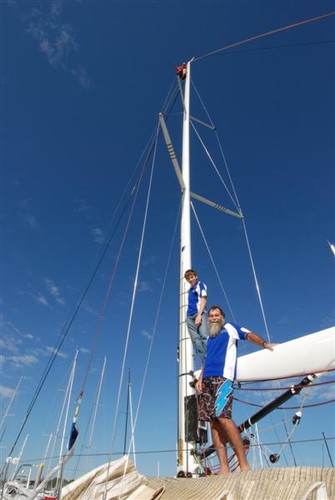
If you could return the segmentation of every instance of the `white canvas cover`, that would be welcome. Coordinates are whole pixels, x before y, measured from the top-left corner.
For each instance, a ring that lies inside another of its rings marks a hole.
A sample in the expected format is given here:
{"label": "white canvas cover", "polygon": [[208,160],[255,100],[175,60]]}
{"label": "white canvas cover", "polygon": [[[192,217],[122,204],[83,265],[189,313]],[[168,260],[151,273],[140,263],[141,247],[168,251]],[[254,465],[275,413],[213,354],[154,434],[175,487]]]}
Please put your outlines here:
{"label": "white canvas cover", "polygon": [[144,500],[159,499],[164,488],[160,487],[156,489],[149,487],[147,479],[143,475],[139,474],[135,467],[126,455],[118,460],[106,463],[93,470],[65,486],[62,490],[61,496],[62,500],[95,500],[130,499],[135,500],[139,499]]}

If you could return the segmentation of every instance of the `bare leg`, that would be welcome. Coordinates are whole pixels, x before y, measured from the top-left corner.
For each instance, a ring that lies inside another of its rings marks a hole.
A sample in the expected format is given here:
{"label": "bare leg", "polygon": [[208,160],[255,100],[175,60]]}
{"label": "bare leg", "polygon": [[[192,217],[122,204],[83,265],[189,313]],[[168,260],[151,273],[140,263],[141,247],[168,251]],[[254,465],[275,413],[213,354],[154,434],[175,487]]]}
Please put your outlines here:
{"label": "bare leg", "polygon": [[[240,466],[240,470],[243,472],[249,471],[250,469],[245,453],[240,433],[235,423],[230,419],[219,417],[215,423],[215,428],[218,434],[221,443],[225,443],[229,442],[231,446],[236,454]],[[229,472],[229,468],[227,458],[226,448],[221,445],[221,450],[224,449],[225,461],[221,462],[222,454],[220,459],[220,457],[216,442],[214,440],[213,432],[212,430],[213,441],[216,448],[220,463],[221,469],[219,469],[223,472],[222,468],[222,464],[224,470],[226,465]],[[214,427],[214,422],[211,426]]]}
{"label": "bare leg", "polygon": [[224,435],[222,429],[222,427],[218,421],[211,422],[211,428],[212,440],[216,450],[220,465],[220,473],[228,473],[230,472],[228,460],[227,455],[226,445],[227,441],[224,439]]}

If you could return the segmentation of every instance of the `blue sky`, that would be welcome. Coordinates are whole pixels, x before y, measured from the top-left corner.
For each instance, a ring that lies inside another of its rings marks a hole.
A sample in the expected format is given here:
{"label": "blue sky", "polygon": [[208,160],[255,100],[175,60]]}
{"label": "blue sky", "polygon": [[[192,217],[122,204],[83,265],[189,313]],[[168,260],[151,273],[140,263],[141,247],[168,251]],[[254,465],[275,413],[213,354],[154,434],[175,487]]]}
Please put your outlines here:
{"label": "blue sky", "polygon": [[[5,411],[20,379],[20,387],[1,432],[1,462],[7,456],[51,354],[95,268],[118,217],[117,205],[154,129],[171,85],[177,86],[174,65],[246,38],[333,11],[333,1],[294,1],[71,1],[27,2],[1,1],[1,240],[1,409]],[[328,241],[335,241],[334,184],[334,103],[334,16],[201,59],[192,65],[193,83],[217,128],[245,218],[272,340],[279,343],[334,325],[335,267]],[[134,407],[138,402],[146,357],[154,329],[158,303],[166,269],[167,279],[135,436],[139,471],[145,474],[174,474],[176,431],[176,351],[179,279],[178,235],[173,239],[179,204],[179,190],[163,141],[159,141],[143,254],[125,372],[131,370]],[[109,298],[100,321],[124,228],[119,224],[110,246],[57,357],[18,444],[16,454],[29,433],[24,453],[25,460],[43,456],[50,433],[54,433],[72,359],[79,348],[73,401],[82,386],[90,360],[90,350],[97,339],[80,414],[80,449],[105,355],[107,367],[91,452],[99,455],[77,470],[104,462],[110,450],[122,356],[127,328],[148,177],[146,173]],[[241,224],[198,204],[197,210],[237,321],[264,336],[264,327],[257,303]],[[192,157],[192,191],[232,208],[229,197],[207,169],[204,154],[197,145]],[[300,440],[335,436],[333,404],[308,409],[293,438]],[[209,302],[227,306],[199,232],[194,228],[192,264],[209,287]],[[321,441],[295,447],[301,465],[330,465]],[[278,412],[263,423],[262,441],[274,442],[277,430],[284,437],[282,418],[291,418],[291,413]],[[181,104],[176,104],[167,123],[179,155]],[[127,390],[123,387],[114,450],[122,450]],[[309,403],[334,399],[332,384],[312,393]],[[243,421],[255,409],[235,402],[235,421]],[[196,96],[191,114],[205,120]],[[76,466],[75,458],[69,467],[70,475]],[[279,446],[269,446],[276,453]]]}

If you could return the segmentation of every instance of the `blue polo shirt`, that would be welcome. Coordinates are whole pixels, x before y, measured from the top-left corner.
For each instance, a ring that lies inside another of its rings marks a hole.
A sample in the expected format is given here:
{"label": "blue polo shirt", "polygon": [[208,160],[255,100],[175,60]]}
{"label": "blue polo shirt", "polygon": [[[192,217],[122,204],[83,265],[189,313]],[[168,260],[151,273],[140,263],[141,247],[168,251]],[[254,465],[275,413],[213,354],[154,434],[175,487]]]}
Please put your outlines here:
{"label": "blue polo shirt", "polygon": [[206,297],[207,297],[207,286],[202,282],[198,280],[194,285],[194,286],[189,289],[188,294],[188,302],[187,317],[196,315],[198,313],[199,307],[201,300],[201,298]]}
{"label": "blue polo shirt", "polygon": [[237,340],[246,340],[247,334],[251,331],[234,323],[225,323],[223,328],[219,334],[215,337],[209,336],[207,340],[207,353],[204,366],[203,377],[220,377],[222,376],[232,381],[235,379],[236,372],[237,350]]}

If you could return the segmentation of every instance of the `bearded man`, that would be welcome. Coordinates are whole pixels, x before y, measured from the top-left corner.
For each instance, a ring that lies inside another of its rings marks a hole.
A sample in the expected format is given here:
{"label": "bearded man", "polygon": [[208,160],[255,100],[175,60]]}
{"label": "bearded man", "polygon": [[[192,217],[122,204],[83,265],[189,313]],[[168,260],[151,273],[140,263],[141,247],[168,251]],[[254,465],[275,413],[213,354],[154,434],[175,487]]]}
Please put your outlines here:
{"label": "bearded man", "polygon": [[225,315],[221,308],[213,305],[208,312],[209,330],[209,336],[207,342],[207,353],[200,377],[195,386],[198,393],[198,419],[210,422],[212,438],[220,463],[220,473],[230,473],[226,446],[229,442],[239,461],[240,471],[245,472],[250,470],[239,431],[232,418],[233,382],[236,374],[237,340],[247,340],[266,349],[273,350],[274,345],[265,341],[259,336],[245,328],[232,323],[225,323]]}

